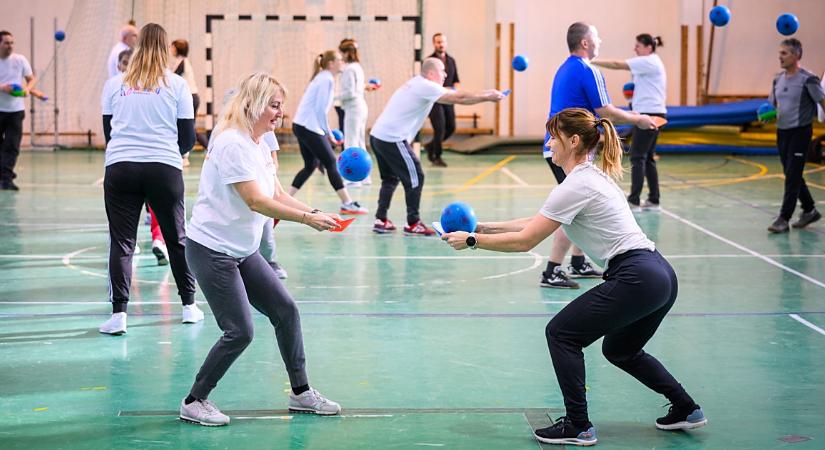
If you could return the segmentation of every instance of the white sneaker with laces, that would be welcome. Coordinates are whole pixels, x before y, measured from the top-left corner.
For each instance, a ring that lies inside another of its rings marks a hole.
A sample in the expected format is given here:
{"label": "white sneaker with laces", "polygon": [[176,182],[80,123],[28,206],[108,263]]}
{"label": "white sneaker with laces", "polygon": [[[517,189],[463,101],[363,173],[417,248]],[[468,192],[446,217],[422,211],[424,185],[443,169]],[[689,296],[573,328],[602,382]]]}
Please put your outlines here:
{"label": "white sneaker with laces", "polygon": [[230,418],[224,414],[209,400],[196,400],[187,405],[184,398],[181,403],[179,416],[181,420],[206,426],[223,426],[230,424]]}
{"label": "white sneaker with laces", "polygon": [[164,242],[157,240],[152,240],[152,253],[156,256],[157,260],[157,264],[160,266],[169,265],[168,250]]}
{"label": "white sneaker with laces", "polygon": [[194,304],[188,305],[184,305],[182,309],[182,323],[196,323],[204,320],[204,315],[203,311],[199,309],[197,305],[193,303]]}
{"label": "white sneaker with laces", "polygon": [[356,201],[352,201],[348,203],[342,203],[340,209],[340,214],[349,215],[363,215],[368,213],[368,209],[362,206]]}
{"label": "white sneaker with laces", "polygon": [[104,334],[117,335],[126,333],[127,329],[127,313],[123,312],[118,313],[113,313],[110,318],[99,327],[99,332]]}
{"label": "white sneaker with laces", "polygon": [[290,391],[288,406],[290,411],[298,412],[311,413],[322,415],[335,415],[340,413],[341,409],[339,404],[326,398],[313,388],[310,389],[297,396]]}

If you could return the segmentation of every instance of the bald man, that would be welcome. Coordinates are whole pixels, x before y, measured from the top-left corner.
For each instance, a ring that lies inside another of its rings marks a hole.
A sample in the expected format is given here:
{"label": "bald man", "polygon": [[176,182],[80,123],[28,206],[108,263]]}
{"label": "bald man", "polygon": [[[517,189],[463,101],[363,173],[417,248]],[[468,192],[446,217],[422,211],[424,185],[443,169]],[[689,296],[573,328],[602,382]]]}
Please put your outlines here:
{"label": "bald man", "polygon": [[121,29],[120,36],[120,40],[112,49],[108,58],[107,63],[108,77],[112,77],[119,74],[120,72],[118,68],[118,58],[121,52],[128,50],[132,50],[136,45],[138,37],[138,31],[136,27],[132,25],[126,25]]}
{"label": "bald man", "polygon": [[434,234],[433,230],[422,223],[419,214],[419,208],[424,176],[419,158],[413,152],[410,144],[420,129],[425,119],[435,103],[451,105],[456,104],[469,105],[485,102],[498,102],[503,98],[503,94],[496,90],[489,90],[479,93],[449,90],[442,85],[447,75],[444,64],[440,59],[429,57],[422,62],[421,74],[410,79],[395,92],[378,118],[370,131],[370,144],[376,156],[382,182],[379,194],[378,206],[373,231],[380,234],[393,232],[397,229],[387,216],[391,200],[399,182],[404,186],[407,211],[407,225],[403,228],[406,235],[430,236]]}

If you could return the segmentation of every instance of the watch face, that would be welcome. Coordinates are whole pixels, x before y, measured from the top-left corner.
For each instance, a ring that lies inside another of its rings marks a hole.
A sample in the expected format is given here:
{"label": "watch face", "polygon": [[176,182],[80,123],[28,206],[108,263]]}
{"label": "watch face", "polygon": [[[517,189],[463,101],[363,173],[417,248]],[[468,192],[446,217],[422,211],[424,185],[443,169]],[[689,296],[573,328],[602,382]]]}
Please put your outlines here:
{"label": "watch face", "polygon": [[467,243],[468,247],[475,247],[476,245],[476,238],[473,236],[468,236],[466,240],[466,245]]}

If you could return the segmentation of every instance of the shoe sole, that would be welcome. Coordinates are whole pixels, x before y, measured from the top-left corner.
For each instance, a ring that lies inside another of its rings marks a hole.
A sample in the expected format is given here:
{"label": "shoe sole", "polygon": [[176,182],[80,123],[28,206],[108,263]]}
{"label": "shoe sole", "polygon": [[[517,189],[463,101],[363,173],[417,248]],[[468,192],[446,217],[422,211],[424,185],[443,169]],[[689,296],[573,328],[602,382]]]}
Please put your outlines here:
{"label": "shoe sole", "polygon": [[156,256],[157,260],[158,266],[164,266],[169,264],[169,262],[165,255],[160,248],[156,247],[153,247],[152,250],[153,254]]}
{"label": "shoe sole", "polygon": [[372,230],[374,233],[381,234],[388,234],[396,232],[398,230],[385,230],[373,228]]}
{"label": "shoe sole", "polygon": [[657,422],[655,424],[656,428],[667,431],[682,430],[686,430],[698,428],[705,426],[707,423],[707,419],[704,419],[698,422],[690,422],[684,421],[673,424],[667,425],[662,425]]}
{"label": "shoe sole", "polygon": [[343,215],[364,215],[368,214],[368,211],[362,211],[364,212],[358,211],[350,211],[340,210],[339,213]]}
{"label": "shoe sole", "polygon": [[204,320],[204,318],[201,318],[197,320],[188,319],[190,320],[182,319],[181,323],[186,324],[192,324],[197,323]]}
{"label": "shoe sole", "polygon": [[319,410],[300,408],[290,407],[287,409],[291,412],[303,414],[312,414],[326,416],[336,415],[340,414],[340,410],[333,412],[319,411]]}
{"label": "shoe sole", "polygon": [[229,424],[230,423],[223,423],[219,424],[209,423],[203,422],[192,418],[186,417],[183,415],[179,415],[179,419],[184,422],[193,424],[202,425],[200,426],[214,427],[225,426]]}
{"label": "shoe sole", "polygon": [[115,336],[126,334],[126,330],[108,331],[99,330],[99,333],[102,334],[110,335]]}
{"label": "shoe sole", "polygon": [[575,275],[571,273],[567,276],[570,278],[575,279],[579,279],[598,278],[602,278],[602,275]]}
{"label": "shoe sole", "polygon": [[566,289],[578,289],[581,287],[579,286],[559,286],[540,283],[540,286],[544,288]]}
{"label": "shoe sole", "polygon": [[588,441],[583,441],[576,438],[571,438],[553,439],[543,438],[535,434],[534,433],[534,438],[540,442],[549,444],[564,445],[587,446],[592,446],[597,444],[598,440]]}
{"label": "shoe sole", "polygon": [[780,234],[789,232],[789,229],[776,229],[768,228],[768,231],[774,234]]}

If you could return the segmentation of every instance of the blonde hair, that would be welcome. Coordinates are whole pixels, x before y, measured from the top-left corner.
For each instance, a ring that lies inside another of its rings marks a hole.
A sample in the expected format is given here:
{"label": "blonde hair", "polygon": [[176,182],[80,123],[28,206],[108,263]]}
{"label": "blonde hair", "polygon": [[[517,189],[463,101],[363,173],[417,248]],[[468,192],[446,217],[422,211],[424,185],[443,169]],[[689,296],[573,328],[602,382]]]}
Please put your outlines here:
{"label": "blonde hair", "polygon": [[[622,169],[621,165],[622,149],[619,137],[611,121],[605,118],[597,118],[588,110],[580,108],[569,108],[561,111],[548,120],[546,128],[550,135],[558,137],[562,134],[568,137],[578,135],[581,140],[581,145],[574,149],[574,156],[579,157],[587,154],[596,148],[601,134],[599,127],[604,130],[604,140],[601,153],[601,170],[611,177],[618,180],[622,178]],[[562,140],[561,145],[565,145]]]}
{"label": "blonde hair", "polygon": [[336,60],[334,59],[342,54],[337,50],[327,50],[316,57],[314,61],[313,69],[313,73],[311,79],[314,79],[317,74],[324,70],[329,63],[330,62]]}
{"label": "blonde hair", "polygon": [[144,89],[156,89],[162,84],[166,86],[165,72],[168,62],[168,54],[167,35],[165,31],[159,24],[149,23],[141,29],[137,45],[129,65],[124,75],[124,84],[130,87]]}
{"label": "blonde hair", "polygon": [[212,140],[228,128],[234,128],[252,135],[253,125],[261,116],[272,98],[279,93],[285,97],[286,92],[283,86],[273,77],[267,73],[257,72],[249,75],[242,80],[239,87],[228,100],[221,113],[217,123],[212,133]]}

